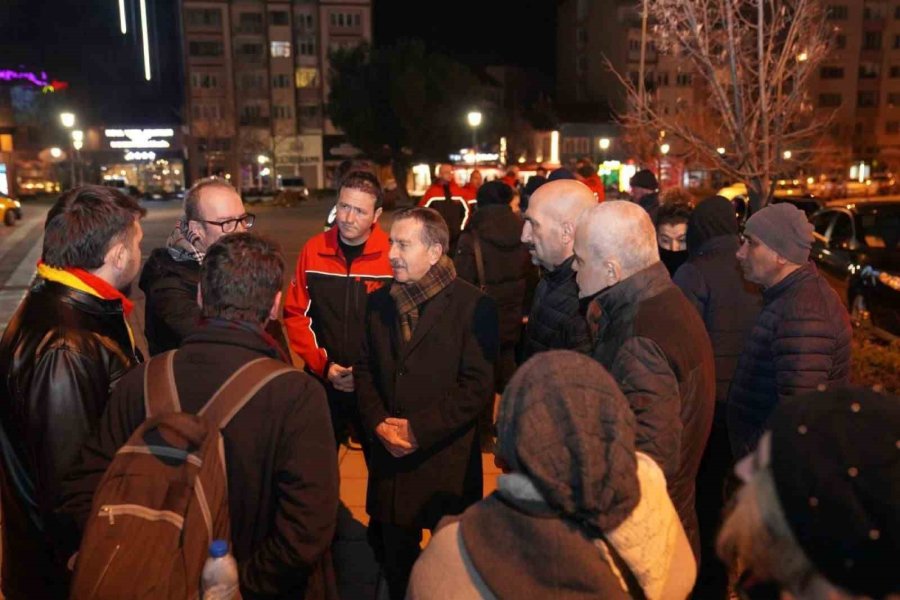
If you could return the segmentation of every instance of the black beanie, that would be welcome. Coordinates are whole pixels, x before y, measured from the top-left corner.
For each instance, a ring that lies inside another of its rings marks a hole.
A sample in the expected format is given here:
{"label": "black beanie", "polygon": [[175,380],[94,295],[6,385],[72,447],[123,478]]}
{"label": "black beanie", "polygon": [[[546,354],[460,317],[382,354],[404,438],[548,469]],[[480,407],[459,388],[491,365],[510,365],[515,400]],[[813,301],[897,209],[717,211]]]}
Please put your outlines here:
{"label": "black beanie", "polygon": [[513,197],[513,191],[509,186],[502,182],[498,181],[490,181],[482,185],[478,190],[476,196],[478,207],[482,207],[490,205],[498,205],[509,204]]}

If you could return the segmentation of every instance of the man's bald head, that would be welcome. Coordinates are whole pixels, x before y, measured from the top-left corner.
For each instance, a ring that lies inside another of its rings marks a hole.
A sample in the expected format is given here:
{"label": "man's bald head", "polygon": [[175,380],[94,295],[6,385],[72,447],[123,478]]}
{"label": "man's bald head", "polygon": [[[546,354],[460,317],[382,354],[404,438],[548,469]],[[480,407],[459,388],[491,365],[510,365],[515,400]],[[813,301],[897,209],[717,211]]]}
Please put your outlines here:
{"label": "man's bald head", "polygon": [[589,210],[580,221],[577,229],[574,249],[576,256],[577,281],[581,297],[590,296],[627,278],[659,261],[659,255],[654,226],[646,211],[638,205],[627,201],[608,201]]}
{"label": "man's bald head", "polygon": [[528,246],[533,262],[549,270],[553,270],[572,255],[577,223],[586,210],[596,205],[596,201],[590,189],[582,183],[572,180],[558,180],[541,185],[530,197],[528,208],[524,216],[526,221],[521,240]]}

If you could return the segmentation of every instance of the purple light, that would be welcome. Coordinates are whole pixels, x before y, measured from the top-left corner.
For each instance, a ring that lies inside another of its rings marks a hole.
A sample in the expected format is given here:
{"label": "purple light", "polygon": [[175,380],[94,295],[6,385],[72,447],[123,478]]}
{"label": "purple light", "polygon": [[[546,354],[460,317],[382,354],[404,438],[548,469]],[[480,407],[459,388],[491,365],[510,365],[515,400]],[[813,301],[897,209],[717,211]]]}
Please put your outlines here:
{"label": "purple light", "polygon": [[44,87],[50,85],[46,72],[41,71],[40,76],[32,72],[16,71],[6,69],[8,70],[0,70],[0,81],[6,81],[25,80],[30,82],[39,87]]}

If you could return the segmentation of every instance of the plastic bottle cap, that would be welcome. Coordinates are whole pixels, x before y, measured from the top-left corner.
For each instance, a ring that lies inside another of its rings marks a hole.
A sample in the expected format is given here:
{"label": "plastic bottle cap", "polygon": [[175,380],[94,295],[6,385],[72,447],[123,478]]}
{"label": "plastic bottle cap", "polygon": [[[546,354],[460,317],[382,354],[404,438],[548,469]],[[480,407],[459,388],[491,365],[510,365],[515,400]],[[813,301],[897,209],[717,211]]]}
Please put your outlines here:
{"label": "plastic bottle cap", "polygon": [[229,543],[225,540],[215,540],[210,544],[209,551],[209,555],[214,558],[219,558],[224,556],[228,554],[229,548]]}

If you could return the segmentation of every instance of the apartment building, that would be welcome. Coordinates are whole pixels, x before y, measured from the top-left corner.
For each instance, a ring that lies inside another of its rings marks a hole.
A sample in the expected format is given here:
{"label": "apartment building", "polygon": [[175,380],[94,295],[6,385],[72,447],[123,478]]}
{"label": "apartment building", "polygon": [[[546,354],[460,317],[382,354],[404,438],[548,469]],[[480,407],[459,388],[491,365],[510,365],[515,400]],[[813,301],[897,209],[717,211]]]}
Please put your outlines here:
{"label": "apartment building", "polygon": [[272,184],[279,177],[303,177],[309,187],[322,187],[328,184],[328,173],[343,157],[332,150],[345,147],[341,133],[328,119],[325,110],[328,93],[329,51],[371,42],[372,23],[371,0],[182,0],[181,9],[186,97],[185,117],[191,179],[220,172],[241,188]]}

